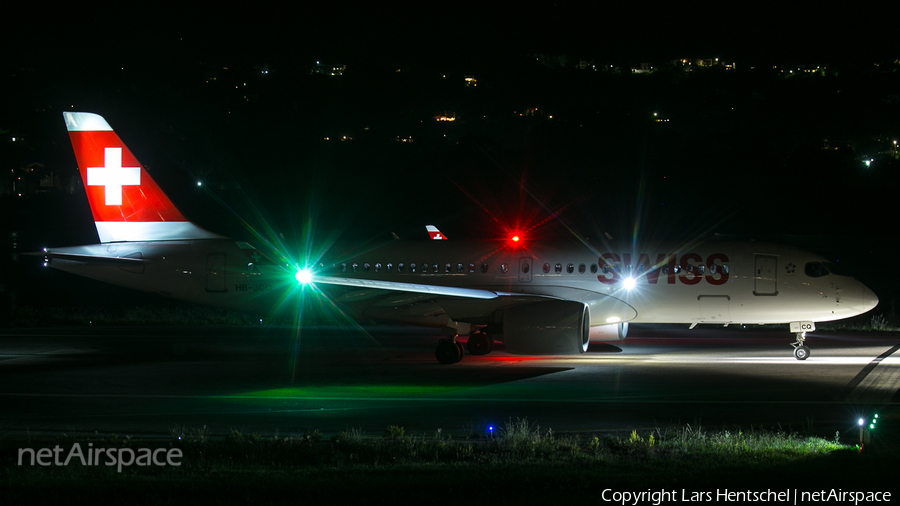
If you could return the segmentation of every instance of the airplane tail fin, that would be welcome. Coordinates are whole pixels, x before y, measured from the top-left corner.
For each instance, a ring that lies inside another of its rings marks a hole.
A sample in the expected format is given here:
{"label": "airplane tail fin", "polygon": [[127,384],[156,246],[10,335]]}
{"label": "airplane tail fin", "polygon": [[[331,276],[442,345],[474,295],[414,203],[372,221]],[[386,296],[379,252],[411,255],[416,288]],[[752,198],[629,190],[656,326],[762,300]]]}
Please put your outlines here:
{"label": "airplane tail fin", "polygon": [[63,112],[64,118],[98,233],[101,242],[174,240],[220,238],[188,221],[162,191],[109,125],[104,118],[96,114],[79,112]]}
{"label": "airplane tail fin", "polygon": [[447,240],[446,236],[442,234],[438,228],[432,225],[426,225],[426,229],[429,235],[432,240]]}

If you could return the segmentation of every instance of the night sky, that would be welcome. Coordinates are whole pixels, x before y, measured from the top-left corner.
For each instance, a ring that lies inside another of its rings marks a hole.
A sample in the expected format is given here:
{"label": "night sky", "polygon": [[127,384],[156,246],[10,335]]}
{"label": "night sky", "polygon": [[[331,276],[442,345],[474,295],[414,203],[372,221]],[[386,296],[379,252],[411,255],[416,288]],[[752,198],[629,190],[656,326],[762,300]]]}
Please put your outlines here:
{"label": "night sky", "polygon": [[[406,239],[425,238],[424,225],[435,224],[451,238],[491,238],[516,228],[546,238],[570,235],[678,241],[714,233],[791,243],[841,261],[882,298],[881,312],[888,313],[898,280],[896,270],[887,268],[896,254],[898,160],[884,150],[900,133],[900,46],[894,30],[897,11],[834,9],[819,4],[777,9],[758,4],[734,7],[589,6],[565,2],[535,2],[502,9],[471,3],[304,10],[252,6],[201,13],[169,9],[86,12],[80,9],[16,12],[2,21],[4,99],[0,104],[0,159],[7,174],[36,162],[65,179],[76,173],[61,111],[101,113],[187,216],[209,230],[251,240],[257,235],[301,250],[305,241],[381,239],[394,232]],[[15,199],[6,189],[1,196],[5,237],[16,231],[17,248],[82,244],[97,240],[81,187]],[[682,58],[735,62],[734,71],[718,66],[687,73],[670,62]],[[342,76],[314,75],[315,63],[347,66]],[[630,74],[644,62],[655,67],[652,74]],[[456,114],[454,123],[436,122],[441,114]],[[466,86],[465,76],[475,76],[478,86]],[[867,168],[862,156],[876,158]]]}

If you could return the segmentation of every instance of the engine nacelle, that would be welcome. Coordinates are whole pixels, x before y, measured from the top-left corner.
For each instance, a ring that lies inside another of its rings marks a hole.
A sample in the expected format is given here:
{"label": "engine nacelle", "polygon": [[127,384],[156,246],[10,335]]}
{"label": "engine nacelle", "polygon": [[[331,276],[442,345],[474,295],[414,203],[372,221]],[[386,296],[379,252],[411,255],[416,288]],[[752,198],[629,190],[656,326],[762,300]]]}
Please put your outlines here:
{"label": "engine nacelle", "polygon": [[590,341],[595,342],[599,342],[620,341],[626,338],[629,326],[629,322],[620,322],[620,323],[591,327],[590,330]]}
{"label": "engine nacelle", "polygon": [[532,355],[574,354],[583,353],[587,350],[590,340],[590,310],[587,305],[576,301],[550,300],[506,309],[503,316],[503,342],[507,352],[515,354]]}

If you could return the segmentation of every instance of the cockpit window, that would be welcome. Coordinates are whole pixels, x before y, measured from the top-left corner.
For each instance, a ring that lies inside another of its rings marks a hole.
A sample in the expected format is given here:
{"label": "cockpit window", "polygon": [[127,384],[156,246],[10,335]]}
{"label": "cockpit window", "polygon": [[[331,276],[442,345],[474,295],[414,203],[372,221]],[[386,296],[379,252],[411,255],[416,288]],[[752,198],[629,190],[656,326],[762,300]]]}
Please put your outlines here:
{"label": "cockpit window", "polygon": [[820,262],[809,262],[805,264],[805,269],[804,271],[807,276],[814,278],[825,276],[829,274],[829,272],[825,266]]}
{"label": "cockpit window", "polygon": [[832,262],[824,262],[825,267],[831,274],[843,276],[850,276],[845,272],[844,272],[841,266],[836,263]]}

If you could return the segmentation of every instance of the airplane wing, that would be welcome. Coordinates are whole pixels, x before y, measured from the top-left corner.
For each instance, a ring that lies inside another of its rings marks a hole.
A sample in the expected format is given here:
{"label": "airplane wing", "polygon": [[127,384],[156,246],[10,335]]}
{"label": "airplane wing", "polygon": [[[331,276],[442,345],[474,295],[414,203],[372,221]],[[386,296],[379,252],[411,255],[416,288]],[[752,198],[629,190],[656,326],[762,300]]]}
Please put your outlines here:
{"label": "airplane wing", "polygon": [[[417,293],[438,296],[451,296],[469,299],[494,299],[498,297],[517,295],[524,295],[479,289],[407,283],[377,280],[324,276],[326,277],[317,277],[312,281],[317,284],[324,284],[344,286],[365,289],[370,289]],[[528,295],[532,297],[544,297],[537,295]]]}

